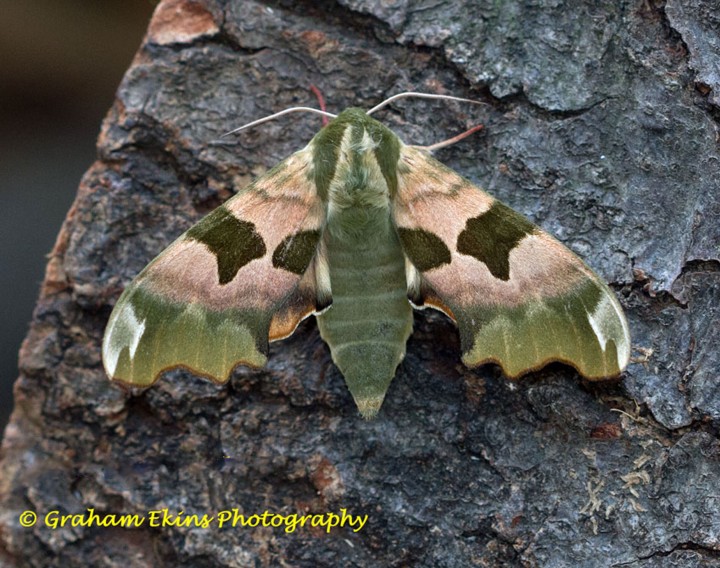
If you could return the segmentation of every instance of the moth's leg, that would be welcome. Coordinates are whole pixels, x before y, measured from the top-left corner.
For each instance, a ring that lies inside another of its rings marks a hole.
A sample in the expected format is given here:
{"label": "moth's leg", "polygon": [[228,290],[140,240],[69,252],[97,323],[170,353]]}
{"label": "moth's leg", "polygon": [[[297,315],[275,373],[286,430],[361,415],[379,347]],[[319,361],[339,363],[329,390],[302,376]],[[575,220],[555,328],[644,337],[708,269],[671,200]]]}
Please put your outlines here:
{"label": "moth's leg", "polygon": [[[310,89],[313,93],[317,99],[320,109],[323,113],[327,111],[326,107],[326,103],[324,98],[320,89],[313,84],[310,84]],[[329,119],[327,115],[322,115],[322,127],[326,126],[329,122]]]}
{"label": "moth's leg", "polygon": [[463,139],[484,128],[482,124],[473,127],[464,132],[453,137],[437,143],[425,146],[414,145],[410,145],[410,147],[431,152],[438,149],[449,146]]}

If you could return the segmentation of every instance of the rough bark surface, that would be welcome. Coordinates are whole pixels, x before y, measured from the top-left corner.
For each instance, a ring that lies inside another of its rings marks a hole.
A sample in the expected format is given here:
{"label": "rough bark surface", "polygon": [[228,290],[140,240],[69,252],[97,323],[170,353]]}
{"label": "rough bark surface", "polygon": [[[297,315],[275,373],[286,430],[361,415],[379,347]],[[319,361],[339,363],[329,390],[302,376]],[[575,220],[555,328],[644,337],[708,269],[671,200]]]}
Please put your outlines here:
{"label": "rough bark surface", "polygon": [[[99,137],[99,160],[87,171],[54,250],[29,334],[22,348],[15,410],[4,437],[0,467],[0,565],[6,566],[531,566],[720,567],[720,349],[720,153],[717,145],[720,83],[720,20],[713,0],[534,2],[526,0],[395,0],[281,1],[166,0],[160,4],[136,59],[127,72]],[[377,420],[363,422],[311,318],[291,338],[273,345],[266,370],[238,369],[225,388],[177,371],[143,393],[129,394],[106,381],[100,360],[100,341],[110,310],[123,286],[176,236],[256,175],[304,144],[320,125],[314,117],[294,117],[264,125],[220,145],[213,141],[233,127],[289,106],[314,104],[308,85],[320,86],[332,110],[373,104],[404,89],[442,92],[485,100],[487,107],[405,101],[378,116],[409,143],[432,143],[482,121],[486,131],[439,153],[440,159],[555,234],[612,283],[628,313],[636,358],[620,381],[590,385],[560,364],[509,383],[491,364],[472,371],[461,366],[455,328],[440,314],[418,313],[408,351]],[[161,528],[45,527],[41,519],[46,512],[85,513],[89,507],[102,514],[146,513],[152,509],[201,514],[236,508],[247,514],[339,511],[370,516],[363,530],[304,528],[288,534],[277,528]],[[24,510],[36,510],[41,520],[31,529],[19,525]]]}

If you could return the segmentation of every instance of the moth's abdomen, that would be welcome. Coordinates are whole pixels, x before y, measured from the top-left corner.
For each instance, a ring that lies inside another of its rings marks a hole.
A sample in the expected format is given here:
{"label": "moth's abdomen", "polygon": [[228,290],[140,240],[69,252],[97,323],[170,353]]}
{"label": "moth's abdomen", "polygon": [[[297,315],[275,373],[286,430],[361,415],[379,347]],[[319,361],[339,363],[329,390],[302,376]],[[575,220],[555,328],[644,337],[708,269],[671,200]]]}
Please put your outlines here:
{"label": "moth's abdomen", "polygon": [[318,317],[318,325],[322,336],[331,349],[333,360],[342,373],[362,415],[369,419],[377,413],[397,367],[404,357],[406,341],[412,330],[412,309],[407,299],[404,259],[398,238],[388,219],[378,235],[378,224],[373,224],[373,233],[360,238],[350,239],[335,235],[330,231],[326,232],[333,301],[332,308]]}

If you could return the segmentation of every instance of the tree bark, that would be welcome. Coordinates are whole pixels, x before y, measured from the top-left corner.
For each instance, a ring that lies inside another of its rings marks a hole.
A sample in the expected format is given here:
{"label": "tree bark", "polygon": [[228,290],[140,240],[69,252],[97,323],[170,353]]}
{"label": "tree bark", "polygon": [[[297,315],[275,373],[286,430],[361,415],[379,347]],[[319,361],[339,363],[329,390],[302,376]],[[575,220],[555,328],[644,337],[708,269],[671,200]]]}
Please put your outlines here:
{"label": "tree bark", "polygon": [[[717,145],[720,83],[720,23],[712,0],[533,2],[526,0],[394,0],[282,1],[164,0],[158,7],[143,44],[121,84],[98,141],[99,157],[84,177],[49,262],[44,285],[21,356],[14,411],[3,441],[0,468],[0,566],[277,566],[590,566],[720,566],[720,387],[720,157]],[[321,124],[315,117],[290,116],[218,143],[221,133],[286,107],[314,104],[311,85],[318,85],[333,112],[352,105],[367,108],[400,91],[417,90],[480,99],[486,106],[406,100],[377,116],[410,144],[431,144],[483,122],[484,131],[438,153],[438,158],[559,237],[611,283],[626,309],[633,338],[633,361],[621,380],[590,384],[559,363],[511,383],[492,364],[470,371],[460,364],[457,331],[443,315],[418,312],[406,355],[376,421],[362,421],[311,317],[289,339],[273,344],[266,370],[237,369],[226,387],[175,370],[143,393],[127,393],[105,379],[99,348],[109,313],[123,286],[174,238],[250,180],[305,144]],[[346,513],[369,516],[364,528],[282,527],[150,527],[149,510],[200,515],[235,509],[246,515]],[[47,512],[89,515],[88,508],[100,515],[138,514],[146,521],[141,527],[47,526]],[[29,509],[39,516],[33,527],[21,527],[20,515]]]}

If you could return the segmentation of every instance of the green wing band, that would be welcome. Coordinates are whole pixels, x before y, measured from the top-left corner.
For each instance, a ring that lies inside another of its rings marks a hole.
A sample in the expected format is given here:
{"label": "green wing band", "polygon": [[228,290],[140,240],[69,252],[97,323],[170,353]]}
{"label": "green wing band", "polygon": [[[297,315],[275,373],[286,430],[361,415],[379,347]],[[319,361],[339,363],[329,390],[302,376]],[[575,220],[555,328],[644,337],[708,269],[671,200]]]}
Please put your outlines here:
{"label": "green wing band", "polygon": [[147,386],[156,381],[161,372],[176,367],[184,367],[219,382],[226,382],[232,370],[239,363],[259,367],[265,364],[269,322],[267,317],[258,312],[233,308],[221,311],[211,311],[197,303],[177,304],[163,299],[157,295],[142,289],[141,284],[130,288],[121,296],[108,325],[103,350],[103,358],[108,375],[117,380],[136,386]]}
{"label": "green wing band", "polygon": [[458,323],[463,344],[463,362],[470,367],[490,361],[498,362],[507,374],[514,377],[542,366],[551,361],[560,361],[571,365],[587,378],[593,379],[618,375],[626,364],[628,356],[627,328],[619,306],[612,293],[604,284],[588,279],[579,286],[559,297],[536,299],[517,307],[475,307],[459,312]]}

